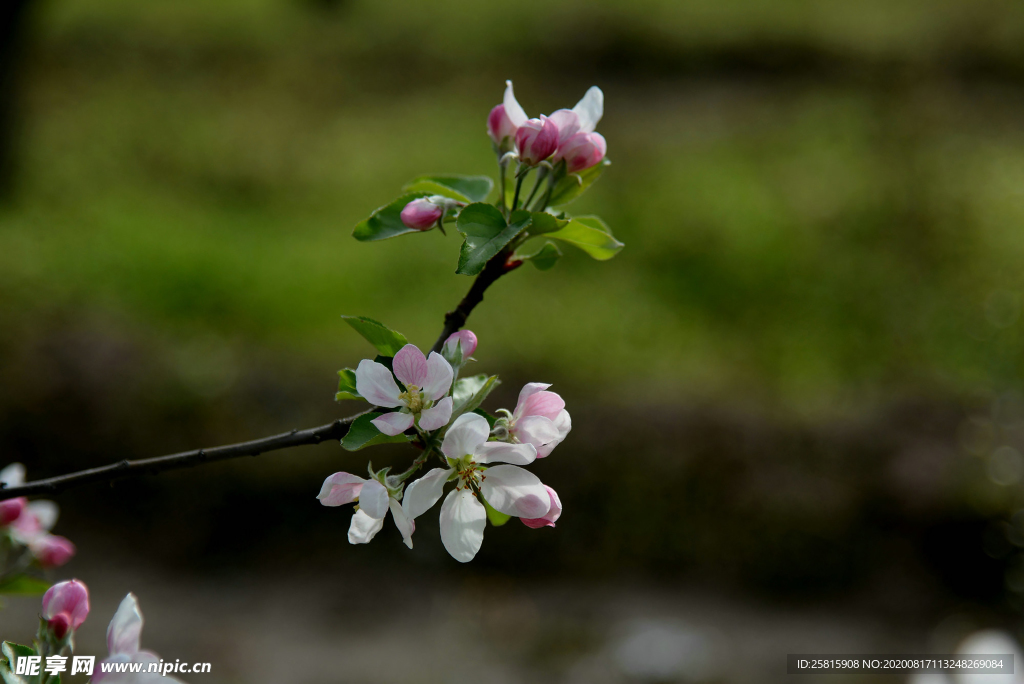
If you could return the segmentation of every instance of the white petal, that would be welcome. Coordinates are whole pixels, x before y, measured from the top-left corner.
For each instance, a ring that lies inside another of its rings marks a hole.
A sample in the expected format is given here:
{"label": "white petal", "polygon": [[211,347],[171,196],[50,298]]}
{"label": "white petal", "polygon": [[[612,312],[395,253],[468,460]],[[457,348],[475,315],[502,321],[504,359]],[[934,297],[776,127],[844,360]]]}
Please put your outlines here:
{"label": "white petal", "polygon": [[486,419],[476,413],[466,413],[459,417],[448,430],[442,443],[441,450],[448,458],[457,460],[466,455],[474,454],[479,446],[487,441],[490,431],[490,427]]}
{"label": "white petal", "polygon": [[4,483],[8,487],[14,487],[24,485],[25,471],[24,466],[20,463],[13,463],[0,470],[0,482]]}
{"label": "white petal", "polygon": [[548,118],[554,123],[559,130],[559,145],[563,143],[579,131],[579,117],[575,112],[565,109],[560,109],[551,114]]}
{"label": "white petal", "polygon": [[518,127],[522,125],[528,118],[524,110],[517,101],[515,97],[511,80],[507,80],[503,100],[505,112],[514,126]]}
{"label": "white petal", "polygon": [[427,361],[423,354],[415,345],[407,344],[398,351],[394,357],[392,365],[395,377],[407,387],[411,384],[421,387],[425,384],[427,376]]}
{"label": "white petal", "polygon": [[324,506],[339,506],[355,501],[358,497],[363,484],[367,480],[345,472],[338,472],[326,478],[317,497]]}
{"label": "white petal", "polygon": [[372,518],[381,519],[386,515],[388,508],[388,493],[386,488],[379,482],[375,480],[368,480],[362,489],[359,499],[359,508]]}
{"label": "white petal", "polygon": [[559,439],[560,432],[554,421],[542,416],[528,415],[518,420],[513,431],[519,441],[531,444],[538,448]]}
{"label": "white petal", "polygon": [[513,465],[499,465],[486,470],[481,485],[481,492],[488,503],[495,509],[508,515],[526,518],[539,518],[545,515],[550,507],[550,498],[544,486],[536,476],[528,471]]}
{"label": "white petal", "polygon": [[442,506],[440,516],[440,529],[443,545],[453,558],[464,563],[473,559],[481,547],[486,520],[486,510],[472,492],[466,489],[457,489],[449,493]]}
{"label": "white petal", "polygon": [[55,524],[59,515],[59,507],[55,502],[47,500],[39,500],[30,502],[25,509],[34,516],[38,520],[40,528],[44,531],[49,531]]}
{"label": "white petal", "polygon": [[397,412],[391,412],[380,416],[370,421],[382,433],[389,436],[395,436],[400,434],[411,427],[414,422],[414,417],[411,413]]}
{"label": "white petal", "polygon": [[432,507],[441,497],[444,485],[454,470],[451,469],[434,468],[424,475],[407,486],[404,494],[402,503],[405,513],[411,518],[417,518]]}
{"label": "white petal", "polygon": [[348,533],[348,539],[351,544],[365,544],[370,542],[373,538],[383,527],[383,519],[372,518],[361,509],[353,515]]}
{"label": "white petal", "polygon": [[453,378],[453,370],[449,362],[435,352],[431,352],[427,360],[427,373],[425,382],[422,386],[423,391],[427,398],[435,401],[447,394],[451,386]]}
{"label": "white petal", "polygon": [[429,431],[436,430],[446,425],[450,419],[453,409],[453,399],[450,397],[446,397],[434,406],[421,412],[419,425],[423,429]]}
{"label": "white petal", "polygon": [[583,98],[577,103],[573,110],[579,118],[581,131],[589,133],[594,131],[603,114],[603,106],[604,98],[602,90],[596,86],[592,86],[585,94]]}
{"label": "white petal", "polygon": [[516,465],[527,465],[535,460],[537,456],[536,448],[531,444],[512,444],[501,442],[488,442],[478,447],[473,459],[478,463],[508,463]]}
{"label": "white petal", "polygon": [[110,656],[119,654],[132,655],[139,651],[140,636],[144,621],[135,596],[131,592],[125,596],[108,626],[107,635],[107,643]]}
{"label": "white petal", "polygon": [[407,547],[413,549],[412,536],[415,530],[415,524],[414,520],[406,515],[401,505],[394,499],[389,499],[389,505],[390,511]]}
{"label": "white petal", "polygon": [[390,370],[383,364],[367,359],[361,360],[355,371],[357,390],[361,396],[374,405],[391,408],[398,407],[403,405],[398,398],[400,391]]}
{"label": "white petal", "polygon": [[563,409],[553,422],[559,433],[557,439],[537,448],[538,454],[537,458],[544,458],[548,456],[556,446],[562,442],[571,430],[571,420],[568,412]]}

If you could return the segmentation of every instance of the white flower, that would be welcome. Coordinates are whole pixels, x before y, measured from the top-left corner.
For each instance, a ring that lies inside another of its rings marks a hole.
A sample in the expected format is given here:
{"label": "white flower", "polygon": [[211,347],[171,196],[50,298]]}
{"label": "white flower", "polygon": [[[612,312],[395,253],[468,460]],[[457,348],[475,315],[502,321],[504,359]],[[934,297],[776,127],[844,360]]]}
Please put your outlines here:
{"label": "white flower", "polygon": [[382,528],[389,509],[408,549],[413,548],[412,535],[415,530],[415,522],[407,516],[398,500],[392,496],[382,483],[373,479],[366,479],[344,472],[339,472],[327,477],[317,498],[326,506],[340,506],[359,500],[359,509],[353,514],[347,538],[351,544],[368,544]]}
{"label": "white flower", "polygon": [[571,420],[569,414],[565,409],[565,403],[557,393],[546,391],[550,384],[540,383],[529,383],[521,390],[516,407],[508,422],[509,433],[515,442],[531,444],[537,449],[537,458],[547,457],[555,447],[565,439],[571,429]]}
{"label": "white flower", "polygon": [[[480,496],[494,509],[507,515],[537,520],[547,514],[551,504],[547,490],[538,478],[518,465],[527,465],[535,460],[537,453],[533,445],[487,442],[490,430],[487,420],[478,414],[468,413],[459,417],[447,431],[441,449],[451,467],[433,469],[407,487],[402,507],[409,519],[414,519],[432,507],[441,498],[444,484],[451,478],[457,480],[457,485],[447,496],[441,508],[440,523],[442,542],[452,557],[461,562],[471,561],[481,547],[486,519],[486,510]],[[495,462],[514,465],[485,466]]]}
{"label": "white flower", "polygon": [[[452,384],[453,368],[441,355],[433,352],[426,358],[415,345],[407,344],[395,355],[393,362],[394,374],[383,364],[367,359],[362,360],[355,371],[357,391],[363,397],[375,405],[388,408],[400,408],[400,411],[385,414],[373,420],[373,424],[383,433],[390,436],[398,435],[412,427],[418,418],[418,424],[421,429],[431,431],[441,428],[450,420],[453,406],[451,397],[446,396]],[[396,376],[405,386],[407,391],[401,391],[395,380]]]}
{"label": "white flower", "polygon": [[[182,684],[180,680],[160,673],[147,671],[150,663],[159,663],[159,657],[150,651],[140,650],[140,637],[144,621],[135,596],[130,592],[122,601],[108,627],[107,638],[109,657],[96,666],[92,680],[93,684]],[[101,664],[120,664],[143,663],[142,672],[138,673],[124,672],[103,672]]]}

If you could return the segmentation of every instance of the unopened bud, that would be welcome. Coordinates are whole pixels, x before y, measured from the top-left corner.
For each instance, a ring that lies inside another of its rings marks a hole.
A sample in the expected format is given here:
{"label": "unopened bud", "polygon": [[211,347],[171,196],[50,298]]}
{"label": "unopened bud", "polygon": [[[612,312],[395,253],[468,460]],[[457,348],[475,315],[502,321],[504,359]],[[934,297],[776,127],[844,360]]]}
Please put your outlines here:
{"label": "unopened bud", "polygon": [[76,553],[76,548],[74,544],[64,537],[46,534],[29,542],[29,550],[43,568],[58,567],[68,562]]}
{"label": "unopened bud", "polygon": [[5,526],[18,519],[26,506],[27,500],[22,497],[0,501],[0,526]]}
{"label": "unopened bud", "polygon": [[409,228],[422,231],[428,230],[440,220],[445,210],[427,198],[419,198],[408,203],[402,211],[400,217],[403,224]]}
{"label": "unopened bud", "polygon": [[521,162],[531,166],[535,166],[549,157],[555,152],[558,145],[559,135],[558,127],[548,118],[542,115],[539,119],[529,119],[520,126],[515,135],[516,146]]}
{"label": "unopened bud", "polygon": [[77,630],[86,619],[89,612],[89,597],[86,585],[77,579],[54,584],[44,595],[42,601],[42,617],[46,622],[48,627],[58,640],[63,640],[68,633]]}
{"label": "unopened bud", "polygon": [[555,156],[556,160],[563,158],[566,162],[566,169],[568,173],[575,173],[593,167],[602,161],[605,157],[607,148],[605,139],[599,133],[576,133],[561,144]]}
{"label": "unopened bud", "polygon": [[499,104],[492,109],[488,117],[487,126],[488,134],[498,149],[502,152],[506,152],[511,149],[513,139],[516,133],[517,128],[510,119],[503,104]]}
{"label": "unopened bud", "polygon": [[460,344],[463,358],[471,356],[477,347],[478,340],[476,335],[471,330],[461,330],[454,333],[447,338],[442,349],[442,354],[446,359],[454,356],[456,347]]}

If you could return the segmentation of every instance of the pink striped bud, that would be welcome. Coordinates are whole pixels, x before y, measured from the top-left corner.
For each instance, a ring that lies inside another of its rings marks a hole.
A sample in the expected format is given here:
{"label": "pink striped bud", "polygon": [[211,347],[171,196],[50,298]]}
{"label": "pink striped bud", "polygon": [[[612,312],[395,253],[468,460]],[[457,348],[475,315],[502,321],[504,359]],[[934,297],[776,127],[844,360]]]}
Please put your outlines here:
{"label": "pink striped bud", "polygon": [[593,167],[604,159],[606,152],[606,142],[602,135],[596,133],[577,133],[571,136],[560,145],[555,157],[556,161],[563,158],[566,162],[566,169],[568,173],[573,173]]}
{"label": "pink striped bud", "polygon": [[402,211],[400,217],[403,224],[409,228],[422,231],[428,230],[440,220],[444,211],[442,207],[437,205],[427,198],[419,198],[408,203]]}
{"label": "pink striped bud", "polygon": [[0,501],[0,526],[6,526],[19,518],[27,503],[27,499],[23,497]]}
{"label": "pink striped bud", "polygon": [[39,537],[29,542],[29,550],[43,568],[58,567],[68,562],[76,553],[76,548],[74,544],[64,537],[46,534]]}
{"label": "pink striped bud", "polygon": [[462,354],[464,358],[470,357],[477,347],[478,340],[476,335],[471,330],[461,330],[448,337],[443,346],[442,355],[450,359],[454,354],[457,345],[461,343]]}
{"label": "pink striped bud", "polygon": [[529,119],[518,128],[515,135],[516,147],[519,155],[520,161],[530,166],[535,166],[549,157],[554,153],[558,145],[559,129],[550,119],[543,115],[538,119]]}
{"label": "pink striped bud", "polygon": [[44,595],[42,601],[42,618],[46,621],[49,628],[58,640],[62,640],[68,632],[76,631],[86,619],[89,612],[89,597],[86,585],[77,579],[54,584]]}
{"label": "pink striped bud", "polygon": [[559,498],[556,492],[551,487],[544,485],[550,499],[550,507],[547,513],[543,517],[534,519],[529,519],[521,518],[521,521],[527,526],[535,529],[547,526],[554,527],[562,511],[562,506]]}
{"label": "pink striped bud", "polygon": [[492,109],[488,117],[487,124],[488,135],[497,147],[502,148],[510,149],[511,145],[509,139],[514,138],[517,128],[513,123],[507,113],[503,104],[499,104]]}

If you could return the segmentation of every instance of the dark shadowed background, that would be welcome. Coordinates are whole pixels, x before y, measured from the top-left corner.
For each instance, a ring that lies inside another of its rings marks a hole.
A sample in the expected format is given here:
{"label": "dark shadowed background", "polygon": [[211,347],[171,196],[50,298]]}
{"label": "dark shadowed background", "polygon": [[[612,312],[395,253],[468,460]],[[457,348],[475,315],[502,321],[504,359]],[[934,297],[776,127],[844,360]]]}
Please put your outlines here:
{"label": "dark shadowed background", "polygon": [[[362,473],[366,457],[328,444],[67,492],[56,531],[78,543],[79,555],[50,578],[79,577],[92,588],[94,609],[79,637],[80,653],[103,655],[106,624],[124,593],[136,591],[148,620],[142,644],[169,659],[212,662],[212,671],[188,682],[781,682],[787,653],[948,650],[975,627],[1018,628],[1024,597],[1024,323],[1024,6],[1017,0],[785,0],[528,0],[515,3],[342,0],[30,0],[5,10],[0,76],[0,463],[23,461],[32,479],[114,461],[246,439],[327,422],[360,408],[333,402],[337,371],[372,353],[339,315],[370,314],[426,347],[471,281],[453,273],[460,240],[434,232],[366,245],[351,239],[351,227],[421,173],[492,173],[495,164],[484,122],[509,77],[530,115],[570,106],[594,83],[607,94],[603,132],[613,165],[572,211],[602,215],[628,247],[607,264],[573,251],[547,274],[525,267],[495,285],[469,323],[480,338],[477,368],[504,376],[486,407],[511,406],[524,381],[552,382],[573,415],[574,432],[535,472],[560,493],[566,511],[555,529],[488,528],[481,554],[467,567],[448,558],[438,539],[436,510],[422,517],[410,552],[391,525],[367,548],[347,545],[348,510],[322,508],[314,498],[325,476],[340,469]],[[0,614],[0,637],[29,641],[38,599],[13,599]],[[408,452],[381,447],[373,465],[408,462]]]}

